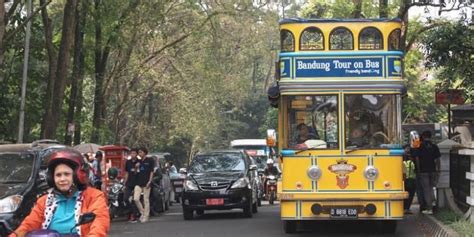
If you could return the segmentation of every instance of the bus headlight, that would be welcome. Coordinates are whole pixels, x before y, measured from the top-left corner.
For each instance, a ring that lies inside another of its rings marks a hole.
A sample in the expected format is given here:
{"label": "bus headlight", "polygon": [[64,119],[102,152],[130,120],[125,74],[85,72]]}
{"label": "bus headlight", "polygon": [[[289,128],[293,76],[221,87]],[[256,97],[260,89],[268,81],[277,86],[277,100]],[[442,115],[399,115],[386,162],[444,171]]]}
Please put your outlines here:
{"label": "bus headlight", "polygon": [[367,180],[371,181],[375,181],[373,180],[377,179],[379,173],[378,169],[373,166],[367,166],[365,170],[364,171],[364,176]]}
{"label": "bus headlight", "polygon": [[307,171],[307,175],[313,180],[317,180],[321,177],[322,173],[321,169],[316,165],[312,165],[314,166],[309,167]]}

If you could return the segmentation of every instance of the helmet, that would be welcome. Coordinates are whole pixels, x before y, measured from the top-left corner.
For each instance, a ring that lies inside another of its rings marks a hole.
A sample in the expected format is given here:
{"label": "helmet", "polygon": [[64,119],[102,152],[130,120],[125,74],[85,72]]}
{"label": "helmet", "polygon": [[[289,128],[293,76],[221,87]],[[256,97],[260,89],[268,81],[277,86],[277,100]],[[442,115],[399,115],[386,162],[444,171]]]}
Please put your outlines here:
{"label": "helmet", "polygon": [[108,178],[112,180],[116,178],[117,178],[118,174],[118,169],[114,167],[110,167],[112,168],[109,168],[107,172],[108,176]]}
{"label": "helmet", "polygon": [[272,166],[274,163],[273,159],[269,158],[269,160],[268,158],[266,162],[268,166],[269,165],[271,164]]}
{"label": "helmet", "polygon": [[88,165],[85,164],[84,159],[81,154],[77,151],[72,149],[61,149],[51,153],[49,156],[48,167],[48,176],[47,174],[48,179],[47,181],[49,186],[53,187],[55,186],[54,179],[54,170],[58,164],[66,164],[74,170],[73,174],[74,176],[73,181],[76,186],[79,190],[85,189],[88,183],[88,179],[89,169]]}

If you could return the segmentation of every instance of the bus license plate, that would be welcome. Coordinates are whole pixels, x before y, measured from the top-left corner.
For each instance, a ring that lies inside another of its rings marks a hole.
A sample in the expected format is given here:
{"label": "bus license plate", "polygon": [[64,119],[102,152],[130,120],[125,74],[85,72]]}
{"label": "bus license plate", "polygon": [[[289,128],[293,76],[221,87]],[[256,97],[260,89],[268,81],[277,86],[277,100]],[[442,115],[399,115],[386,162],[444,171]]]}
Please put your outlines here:
{"label": "bus license plate", "polygon": [[219,205],[223,205],[224,203],[224,199],[222,198],[213,198],[211,199],[206,199],[206,205],[213,206]]}
{"label": "bus license plate", "polygon": [[357,209],[355,208],[331,208],[330,216],[334,218],[357,218],[358,216]]}

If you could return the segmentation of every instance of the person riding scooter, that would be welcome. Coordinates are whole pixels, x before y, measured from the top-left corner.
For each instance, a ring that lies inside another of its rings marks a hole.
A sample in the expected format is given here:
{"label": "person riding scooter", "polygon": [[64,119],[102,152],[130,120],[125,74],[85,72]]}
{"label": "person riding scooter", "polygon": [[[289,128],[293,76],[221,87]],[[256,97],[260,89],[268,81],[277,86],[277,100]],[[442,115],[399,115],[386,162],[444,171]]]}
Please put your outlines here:
{"label": "person riding scooter", "polygon": [[276,177],[278,177],[280,174],[280,172],[276,166],[274,166],[274,162],[273,159],[269,158],[266,163],[267,163],[267,167],[264,170],[264,193],[267,194],[267,188],[268,176],[272,175]]}
{"label": "person riding scooter", "polygon": [[[104,193],[94,188],[88,186],[89,182],[88,178],[89,168],[80,153],[71,149],[61,149],[51,153],[48,160],[47,181],[51,189],[44,195],[39,198],[30,213],[11,236],[25,236],[28,232],[36,230],[54,230],[62,234],[71,234],[81,236],[107,236],[110,224],[109,214],[106,199]],[[80,226],[80,216],[91,211],[95,217],[93,221],[87,225]]]}

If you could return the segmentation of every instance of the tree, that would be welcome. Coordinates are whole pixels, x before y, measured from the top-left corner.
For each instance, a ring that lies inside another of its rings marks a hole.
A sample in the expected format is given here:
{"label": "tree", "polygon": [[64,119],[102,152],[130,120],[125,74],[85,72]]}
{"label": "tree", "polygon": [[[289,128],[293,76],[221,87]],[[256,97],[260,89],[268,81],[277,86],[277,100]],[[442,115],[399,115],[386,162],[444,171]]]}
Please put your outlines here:
{"label": "tree", "polygon": [[[75,14],[77,7],[77,0],[67,0],[64,9],[64,15],[62,29],[62,34],[60,46],[57,58],[57,64],[51,62],[51,61],[56,59],[53,56],[54,52],[50,52],[50,77],[48,87],[50,91],[48,91],[47,104],[46,111],[43,118],[43,123],[42,138],[56,138],[56,131],[59,124],[62,111],[62,107],[64,98],[64,91],[66,86],[69,67],[71,59],[71,49],[73,45],[75,22]],[[48,43],[48,50],[54,51],[53,49],[49,49],[52,40],[50,24],[46,18],[45,31],[46,29],[46,39]],[[53,71],[55,67],[51,67],[53,64],[57,65],[56,71]],[[46,9],[42,12],[46,13]]]}
{"label": "tree", "polygon": [[[442,26],[429,30],[423,38],[422,43],[426,53],[425,64],[426,68],[438,69],[438,78],[440,78],[442,88],[446,89],[456,87],[463,88],[469,93],[474,88],[474,29],[472,25],[469,25],[462,21],[453,23],[448,23]],[[474,94],[468,93],[468,96],[472,99]]]}

